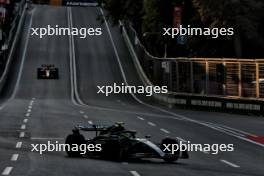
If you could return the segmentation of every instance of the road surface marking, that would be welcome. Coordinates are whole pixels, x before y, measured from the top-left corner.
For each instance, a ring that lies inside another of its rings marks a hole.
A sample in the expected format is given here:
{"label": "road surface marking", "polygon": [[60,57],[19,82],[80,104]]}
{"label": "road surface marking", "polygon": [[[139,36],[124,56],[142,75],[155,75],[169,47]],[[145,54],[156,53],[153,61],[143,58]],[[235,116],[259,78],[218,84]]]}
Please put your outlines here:
{"label": "road surface marking", "polygon": [[57,138],[45,137],[47,138],[43,137],[32,137],[29,139],[34,140],[64,140],[64,138]]}
{"label": "road surface marking", "polygon": [[157,125],[151,122],[149,122],[147,123],[151,126],[155,126]]}
{"label": "road surface marking", "polygon": [[9,175],[11,172],[13,168],[14,167],[6,167],[2,173],[2,175]]}
{"label": "road surface marking", "polygon": [[84,111],[80,111],[79,110],[80,114],[84,114]]}
{"label": "road surface marking", "polygon": [[241,167],[237,165],[226,160],[219,160],[222,162],[232,167],[238,168]]}
{"label": "road surface marking", "polygon": [[19,154],[13,154],[11,158],[11,161],[17,161],[17,160],[19,156]]}
{"label": "road surface marking", "polygon": [[32,109],[32,105],[30,105],[29,104],[28,109]]}
{"label": "road surface marking", "polygon": [[24,123],[22,126],[21,124],[21,129],[24,130],[26,129],[26,125]]}
{"label": "road surface marking", "polygon": [[128,162],[122,162],[123,165],[128,165]]}
{"label": "road surface marking", "polygon": [[27,112],[30,113],[31,111],[31,109],[28,109]]}
{"label": "road surface marking", "polygon": [[16,148],[21,148],[22,146],[22,142],[18,142],[17,141]]}
{"label": "road surface marking", "polygon": [[137,116],[138,119],[144,121],[142,120],[146,120],[145,119],[139,116]]}
{"label": "road surface marking", "polygon": [[23,122],[23,123],[27,123],[28,121],[28,119],[24,119]]}
{"label": "road surface marking", "polygon": [[20,132],[19,138],[20,137],[21,138],[25,137],[25,132]]}
{"label": "road surface marking", "polygon": [[25,116],[28,117],[30,116],[30,113],[26,113]]}
{"label": "road surface marking", "polygon": [[128,171],[134,176],[140,176],[140,174],[136,171]]}
{"label": "road surface marking", "polygon": [[170,132],[165,129],[161,128],[160,130],[165,133],[169,134]]}
{"label": "road surface marking", "polygon": [[88,116],[86,115],[82,116],[86,119],[88,119]]}
{"label": "road surface marking", "polygon": [[88,122],[91,126],[93,123],[92,121],[88,121]]}
{"label": "road surface marking", "polygon": [[180,137],[177,137],[175,138],[183,142],[188,142],[186,140]]}

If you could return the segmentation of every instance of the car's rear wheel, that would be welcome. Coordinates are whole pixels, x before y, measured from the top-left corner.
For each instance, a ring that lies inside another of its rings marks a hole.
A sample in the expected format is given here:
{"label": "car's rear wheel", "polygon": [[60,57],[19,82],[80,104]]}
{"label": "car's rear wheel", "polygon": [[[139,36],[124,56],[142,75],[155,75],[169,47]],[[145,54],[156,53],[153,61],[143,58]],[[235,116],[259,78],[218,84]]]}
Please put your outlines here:
{"label": "car's rear wheel", "polygon": [[78,148],[79,149],[81,148],[79,147],[81,144],[85,144],[85,139],[82,134],[78,135],[71,134],[69,135],[68,135],[66,139],[65,144],[68,144],[69,146],[70,147],[66,147],[66,152],[69,157],[80,157],[82,155],[80,150],[72,150],[74,147],[78,146]]}
{"label": "car's rear wheel", "polygon": [[165,145],[171,144],[172,145],[178,145],[178,144],[177,140],[170,138],[166,138],[162,140],[160,148],[161,148],[161,149],[165,154],[165,156],[163,158],[164,161],[168,163],[170,163],[174,162],[178,160],[180,155],[180,151],[179,150],[175,151],[172,154],[172,151],[169,151],[165,149]]}

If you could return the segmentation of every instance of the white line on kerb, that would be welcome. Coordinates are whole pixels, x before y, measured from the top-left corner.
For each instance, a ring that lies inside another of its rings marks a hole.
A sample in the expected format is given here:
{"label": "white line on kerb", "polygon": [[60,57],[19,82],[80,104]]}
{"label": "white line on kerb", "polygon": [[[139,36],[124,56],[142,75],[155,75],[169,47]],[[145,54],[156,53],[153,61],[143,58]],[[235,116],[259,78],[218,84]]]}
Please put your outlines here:
{"label": "white line on kerb", "polygon": [[149,122],[147,123],[151,126],[155,126],[157,125],[151,122]]}
{"label": "white line on kerb", "polygon": [[137,116],[137,118],[143,121],[144,119],[145,121],[145,119],[139,116]]}
{"label": "white line on kerb", "polygon": [[17,160],[19,156],[19,154],[13,154],[11,158],[11,161],[17,161]]}
{"label": "white line on kerb", "polygon": [[24,124],[22,125],[21,126],[22,131],[23,130],[26,129],[26,125]]}
{"label": "white line on kerb", "polygon": [[7,167],[3,170],[2,175],[9,175],[11,172],[13,168],[14,167]]}
{"label": "white line on kerb", "polygon": [[88,122],[91,126],[93,123],[92,121],[88,121]]}
{"label": "white line on kerb", "polygon": [[222,160],[224,159],[220,160],[222,162],[232,167],[238,168],[241,167],[237,165],[226,160]]}
{"label": "white line on kerb", "polygon": [[28,119],[24,119],[23,122],[23,123],[27,123],[28,121]]}
{"label": "white line on kerb", "polygon": [[21,138],[25,137],[25,132],[20,132],[19,138],[20,137]]}
{"label": "white line on kerb", "polygon": [[17,141],[16,148],[21,148],[22,146],[22,142],[18,142]]}
{"label": "white line on kerb", "polygon": [[140,176],[140,174],[136,171],[128,171],[134,176]]}
{"label": "white line on kerb", "polygon": [[170,132],[165,129],[161,128],[160,130],[165,133],[169,134]]}

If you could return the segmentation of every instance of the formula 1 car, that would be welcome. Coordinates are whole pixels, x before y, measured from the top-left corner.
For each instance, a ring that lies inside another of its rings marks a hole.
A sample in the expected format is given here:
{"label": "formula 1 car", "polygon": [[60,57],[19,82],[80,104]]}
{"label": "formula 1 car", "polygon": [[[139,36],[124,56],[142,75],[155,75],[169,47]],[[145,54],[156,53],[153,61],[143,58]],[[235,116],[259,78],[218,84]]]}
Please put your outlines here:
{"label": "formula 1 car", "polygon": [[[93,125],[84,126],[78,125],[72,130],[73,134],[68,135],[64,144],[68,144],[70,146],[78,144],[78,145],[85,144],[87,145],[92,144],[94,145],[99,144],[101,145],[101,151],[89,151],[85,154],[81,154],[80,151],[74,151],[67,149],[65,150],[69,157],[82,157],[87,156],[87,157],[107,159],[119,161],[127,160],[132,159],[155,158],[163,159],[165,162],[170,163],[175,161],[179,159],[188,159],[189,157],[187,151],[177,151],[172,154],[172,153],[164,150],[164,144],[178,144],[177,140],[168,137],[162,140],[160,144],[155,144],[149,140],[149,137],[143,138],[136,138],[136,131],[127,130],[119,123],[115,123],[117,124],[111,126]],[[86,140],[80,131],[95,131],[96,135],[94,138]]]}
{"label": "formula 1 car", "polygon": [[58,79],[59,77],[58,68],[55,68],[55,66],[50,64],[45,65],[44,63],[40,68],[37,68],[37,78],[40,79]]}

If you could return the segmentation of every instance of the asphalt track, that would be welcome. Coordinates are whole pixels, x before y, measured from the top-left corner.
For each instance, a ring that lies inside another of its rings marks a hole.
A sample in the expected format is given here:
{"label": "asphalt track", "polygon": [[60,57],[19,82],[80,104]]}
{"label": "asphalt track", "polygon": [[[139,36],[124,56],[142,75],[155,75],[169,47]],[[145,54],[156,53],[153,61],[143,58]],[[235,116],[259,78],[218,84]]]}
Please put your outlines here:
{"label": "asphalt track", "polygon": [[[263,166],[264,160],[264,145],[249,139],[264,136],[264,122],[261,117],[247,116],[210,112],[194,111],[179,109],[170,109],[154,103],[147,98],[134,96],[126,94],[117,94],[107,97],[101,94],[97,94],[97,86],[106,85],[111,85],[115,82],[120,84],[126,80],[129,85],[141,85],[127,48],[117,27],[96,20],[102,13],[99,7],[73,8],[44,6],[35,6],[27,11],[25,23],[21,35],[21,40],[17,49],[18,55],[14,62],[6,88],[1,94],[0,127],[0,174],[4,175],[25,176],[54,176],[61,175],[65,176],[100,175],[119,176],[123,175],[146,176],[176,175],[197,176],[220,176],[224,175],[233,176],[263,176],[264,170]],[[166,164],[162,161],[155,159],[130,162],[116,162],[83,158],[68,158],[64,152],[50,152],[43,155],[31,151],[31,143],[45,143],[49,140],[63,142],[66,136],[71,130],[74,125],[82,123],[91,123],[110,124],[118,121],[123,121],[129,129],[137,130],[139,136],[152,135],[152,140],[158,142],[165,136],[173,137],[200,144],[234,144],[235,152],[222,152],[216,155],[202,152],[190,152],[190,160],[180,160],[173,164]],[[101,27],[103,32],[102,36],[93,36],[83,39],[77,37],[61,36],[48,36],[41,39],[35,36],[29,36],[29,27],[43,27],[47,25],[54,25],[80,27]],[[42,64],[53,64],[60,69],[60,80],[36,80],[36,68]]]}

